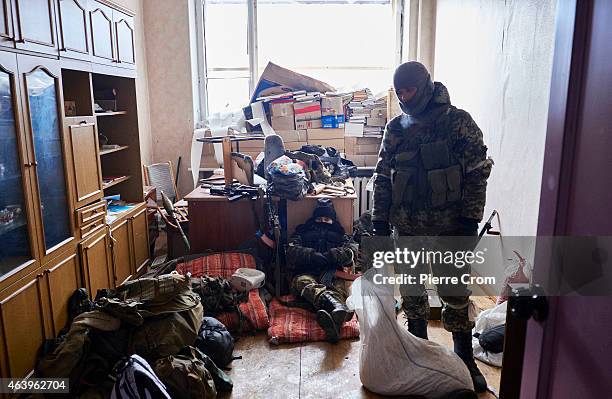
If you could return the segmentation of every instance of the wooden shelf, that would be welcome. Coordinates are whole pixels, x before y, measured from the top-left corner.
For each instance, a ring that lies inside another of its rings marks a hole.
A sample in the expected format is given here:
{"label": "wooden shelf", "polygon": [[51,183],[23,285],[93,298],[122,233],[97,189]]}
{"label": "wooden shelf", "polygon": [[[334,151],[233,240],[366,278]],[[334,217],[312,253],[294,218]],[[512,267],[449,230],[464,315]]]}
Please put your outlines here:
{"label": "wooden shelf", "polygon": [[104,183],[103,186],[103,190],[105,190],[111,187],[128,180],[129,178],[130,180],[130,176],[125,176],[118,178],[108,183]]}
{"label": "wooden shelf", "polygon": [[116,152],[124,150],[130,147],[128,146],[119,146],[121,147],[110,149],[104,150],[100,150],[100,156]]}
{"label": "wooden shelf", "polygon": [[123,115],[127,114],[127,111],[115,111],[111,112],[105,112],[95,113],[96,118],[97,117],[106,116],[110,116]]}

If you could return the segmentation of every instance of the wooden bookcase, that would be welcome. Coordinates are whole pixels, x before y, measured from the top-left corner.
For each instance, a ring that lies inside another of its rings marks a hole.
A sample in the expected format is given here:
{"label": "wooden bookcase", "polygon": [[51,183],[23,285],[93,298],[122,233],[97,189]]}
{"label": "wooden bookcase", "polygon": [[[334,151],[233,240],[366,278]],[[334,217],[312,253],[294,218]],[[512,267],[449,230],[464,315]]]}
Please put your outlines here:
{"label": "wooden bookcase", "polygon": [[104,184],[104,196],[120,194],[122,200],[129,202],[143,202],[142,171],[139,138],[135,81],[134,79],[99,74],[93,73],[92,78],[92,84],[94,93],[98,90],[113,89],[117,90],[117,112],[95,113],[99,134],[108,138],[108,144],[121,146],[116,149],[101,151],[100,156],[103,177],[118,177],[113,182]]}
{"label": "wooden bookcase", "polygon": [[[4,17],[0,14],[0,156],[0,237],[4,243],[0,252],[0,378],[23,378],[31,375],[43,340],[57,337],[67,320],[68,299],[77,288],[86,287],[93,298],[99,288],[113,288],[142,271],[149,262],[149,251],[146,204],[144,200],[137,114],[134,14],[111,0],[52,0],[30,1],[0,0],[0,8],[10,11]],[[118,93],[118,111],[101,115],[94,112],[94,91],[113,87]],[[102,197],[117,194],[134,206],[111,220],[107,218],[107,205]],[[99,135],[100,131],[118,148],[100,151]],[[103,185],[103,177],[111,175],[122,177],[107,185]]]}

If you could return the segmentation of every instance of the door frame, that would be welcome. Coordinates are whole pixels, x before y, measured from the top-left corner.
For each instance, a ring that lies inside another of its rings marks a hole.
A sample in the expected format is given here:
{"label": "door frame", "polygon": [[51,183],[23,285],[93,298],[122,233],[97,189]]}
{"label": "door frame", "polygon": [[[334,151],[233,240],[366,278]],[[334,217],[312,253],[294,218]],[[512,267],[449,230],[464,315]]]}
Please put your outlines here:
{"label": "door frame", "polygon": [[[537,236],[565,235],[574,156],[573,147],[578,134],[579,108],[583,92],[585,64],[588,60],[586,51],[589,38],[593,5],[592,0],[559,0],[557,4],[554,51],[546,137],[539,210]],[[555,335],[554,329],[544,327],[549,323],[554,326],[559,297],[547,297],[550,311],[544,322],[516,320],[508,311],[505,347],[500,386],[500,398],[546,398],[549,388],[551,363],[549,358]],[[548,255],[545,250],[536,248],[533,281],[541,281],[548,275],[549,267],[546,261]],[[514,301],[510,298],[509,307]]]}

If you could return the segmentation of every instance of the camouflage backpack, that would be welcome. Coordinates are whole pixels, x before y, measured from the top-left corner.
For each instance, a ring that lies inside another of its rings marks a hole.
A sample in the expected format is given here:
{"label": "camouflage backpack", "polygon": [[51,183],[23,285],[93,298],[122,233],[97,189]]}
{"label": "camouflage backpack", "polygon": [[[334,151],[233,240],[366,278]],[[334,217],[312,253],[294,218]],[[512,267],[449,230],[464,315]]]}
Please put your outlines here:
{"label": "camouflage backpack", "polygon": [[233,290],[228,280],[219,276],[209,276],[205,275],[197,278],[191,278],[192,287],[193,291],[199,295],[204,311],[204,316],[217,316],[221,313],[226,312],[237,312],[239,317],[240,324],[239,331],[241,331],[243,321],[247,321],[252,328],[252,323],[241,311],[239,307],[240,303],[248,301],[248,292],[237,292]]}
{"label": "camouflage backpack", "polygon": [[156,374],[169,390],[171,394],[172,398],[187,399],[196,398],[205,399],[216,398],[218,392],[227,392],[232,390],[232,381],[223,371],[217,368],[212,360],[197,349],[190,346],[182,348],[176,355],[169,356],[159,359],[154,363],[153,368]]}

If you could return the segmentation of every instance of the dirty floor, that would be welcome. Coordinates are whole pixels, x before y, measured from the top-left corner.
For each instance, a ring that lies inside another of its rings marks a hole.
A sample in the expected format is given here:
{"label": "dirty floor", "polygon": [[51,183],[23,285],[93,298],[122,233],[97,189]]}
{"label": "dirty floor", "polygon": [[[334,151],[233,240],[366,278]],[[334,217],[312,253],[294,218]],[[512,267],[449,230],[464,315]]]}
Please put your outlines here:
{"label": "dirty floor", "polygon": [[[242,355],[242,359],[233,362],[233,369],[229,372],[234,382],[234,391],[223,398],[264,398],[268,399],[315,398],[335,399],[340,398],[382,398],[362,387],[359,378],[359,340],[344,340],[334,345],[322,342],[274,346],[268,344],[266,335],[262,333],[256,336],[244,336],[236,344],[235,355]],[[452,348],[452,339],[450,334],[444,330],[440,322],[429,322],[429,339]],[[478,361],[479,367],[487,379],[489,385],[498,391],[501,370]],[[489,299],[484,297],[478,297],[477,304],[481,309],[491,307],[494,303],[488,303]],[[480,395],[478,399],[494,399],[489,393]]]}

